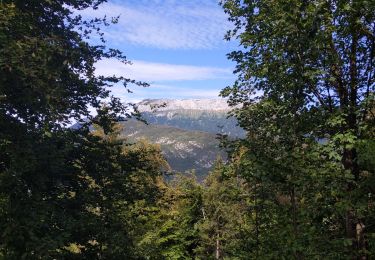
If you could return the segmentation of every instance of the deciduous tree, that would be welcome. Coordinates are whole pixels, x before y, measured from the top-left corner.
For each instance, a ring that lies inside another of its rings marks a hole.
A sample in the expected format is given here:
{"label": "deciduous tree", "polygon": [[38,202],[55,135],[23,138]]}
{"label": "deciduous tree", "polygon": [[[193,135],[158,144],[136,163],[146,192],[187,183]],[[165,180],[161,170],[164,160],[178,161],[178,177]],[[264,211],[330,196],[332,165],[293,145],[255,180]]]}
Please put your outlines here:
{"label": "deciduous tree", "polygon": [[[264,231],[267,235],[265,242],[275,234],[287,234],[282,240],[273,240],[279,252],[286,250],[285,239],[291,239],[292,252],[284,251],[283,255],[292,255],[296,258],[310,257],[308,249],[311,245],[311,255],[323,253],[324,243],[331,245],[325,250],[326,257],[352,257],[365,258],[373,254],[374,248],[369,246],[373,239],[373,191],[374,183],[368,170],[362,162],[364,154],[359,153],[365,143],[370,142],[374,116],[371,111],[374,98],[374,60],[375,4],[370,1],[276,1],[271,0],[249,1],[225,0],[221,2],[235,27],[227,33],[226,39],[236,38],[242,48],[229,54],[229,58],[237,62],[235,73],[239,76],[234,85],[223,90],[221,95],[229,97],[230,104],[243,106],[234,112],[242,127],[249,132],[243,146],[247,148],[243,163],[248,165],[240,173],[270,192],[274,191],[274,198],[283,200],[284,208],[273,207],[263,209],[265,215],[276,213],[276,217]],[[273,223],[277,220],[280,226],[271,232]],[[314,238],[321,234],[321,241]],[[310,225],[311,234],[306,233]]]}

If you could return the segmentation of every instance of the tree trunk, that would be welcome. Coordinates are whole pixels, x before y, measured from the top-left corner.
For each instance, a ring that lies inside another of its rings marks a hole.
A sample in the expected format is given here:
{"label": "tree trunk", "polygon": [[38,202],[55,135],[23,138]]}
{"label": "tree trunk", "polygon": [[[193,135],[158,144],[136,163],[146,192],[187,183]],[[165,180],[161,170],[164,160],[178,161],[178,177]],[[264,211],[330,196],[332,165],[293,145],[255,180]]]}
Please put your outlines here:
{"label": "tree trunk", "polygon": [[[358,82],[357,73],[358,73],[357,62],[358,34],[356,23],[356,20],[359,14],[353,14],[351,25],[351,31],[352,40],[351,44],[349,69],[350,77],[350,83],[349,88],[350,92],[347,113],[348,111],[348,116],[347,120],[348,130],[353,132],[354,136],[358,136],[358,127],[356,111],[357,111]],[[352,240],[353,259],[367,259],[367,256],[363,252],[366,248],[364,237],[364,225],[357,217],[354,209],[349,209],[347,213],[346,220],[347,237]],[[357,152],[355,148],[345,148],[343,155],[343,163],[345,170],[350,171],[354,178],[355,182],[359,181],[359,167],[357,161]],[[348,188],[348,193],[352,192],[356,187],[349,181]]]}
{"label": "tree trunk", "polygon": [[[292,186],[291,195],[292,213],[293,228],[294,238],[296,240],[298,240],[299,234],[298,235],[298,230],[297,211],[297,205],[295,192],[295,188],[293,187]],[[295,254],[295,259],[299,260],[303,258],[302,255],[303,254],[299,251],[298,250]]]}
{"label": "tree trunk", "polygon": [[219,236],[217,236],[216,243],[216,259],[220,259],[220,245]]}

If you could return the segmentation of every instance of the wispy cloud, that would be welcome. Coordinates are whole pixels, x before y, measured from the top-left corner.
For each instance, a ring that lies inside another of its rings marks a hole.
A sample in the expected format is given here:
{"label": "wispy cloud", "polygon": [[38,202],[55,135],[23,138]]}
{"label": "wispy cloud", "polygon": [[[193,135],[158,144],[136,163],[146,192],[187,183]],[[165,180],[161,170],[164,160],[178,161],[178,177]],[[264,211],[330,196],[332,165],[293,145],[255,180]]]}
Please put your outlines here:
{"label": "wispy cloud", "polygon": [[151,83],[167,81],[201,80],[214,79],[227,79],[232,77],[231,69],[227,69],[214,67],[180,65],[157,63],[135,60],[132,65],[122,63],[116,60],[107,59],[98,62],[96,65],[96,74],[100,75],[109,76],[115,75],[118,76],[123,76],[134,79],[149,82]]}
{"label": "wispy cloud", "polygon": [[146,88],[139,87],[132,89],[133,93],[129,93],[124,87],[117,86],[112,89],[112,93],[123,100],[129,102],[137,102],[144,99],[149,98],[153,99],[156,98],[175,98],[179,99],[190,98],[218,98],[220,89],[196,89],[189,87],[184,87],[176,85],[161,85],[155,84],[150,87]]}
{"label": "wispy cloud", "polygon": [[89,10],[82,12],[85,17],[101,16],[106,15],[112,17],[120,15],[119,23],[111,26],[105,29],[107,38],[118,43],[129,43],[142,46],[153,47],[164,49],[212,49],[220,46],[223,42],[223,37],[229,26],[224,13],[220,8],[216,1],[210,0],[200,1],[196,0],[184,1],[165,0],[161,1],[152,0],[146,1],[139,0],[137,1],[119,1],[102,5],[97,11]]}

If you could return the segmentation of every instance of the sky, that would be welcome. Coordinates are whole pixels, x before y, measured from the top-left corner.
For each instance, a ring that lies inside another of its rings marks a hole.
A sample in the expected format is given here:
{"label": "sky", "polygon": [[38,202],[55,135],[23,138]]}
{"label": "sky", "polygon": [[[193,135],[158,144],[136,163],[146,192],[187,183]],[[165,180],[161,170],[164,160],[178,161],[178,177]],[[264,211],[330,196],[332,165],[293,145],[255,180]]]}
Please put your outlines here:
{"label": "sky", "polygon": [[221,89],[233,83],[235,79],[233,75],[234,63],[228,60],[226,54],[235,49],[235,44],[224,40],[224,35],[231,26],[226,15],[217,0],[108,0],[108,2],[100,6],[98,10],[86,10],[82,12],[85,18],[108,16],[113,17],[120,16],[118,23],[107,27],[103,28],[108,47],[116,48],[122,51],[132,63],[132,65],[126,65],[114,60],[104,60],[96,63],[96,74],[101,75],[120,75],[130,78],[147,82],[151,84],[149,88],[131,87],[133,93],[129,94],[122,86],[115,86],[112,91],[116,96],[120,97],[125,101],[133,102],[148,98],[168,98],[175,99],[198,98],[217,98]]}

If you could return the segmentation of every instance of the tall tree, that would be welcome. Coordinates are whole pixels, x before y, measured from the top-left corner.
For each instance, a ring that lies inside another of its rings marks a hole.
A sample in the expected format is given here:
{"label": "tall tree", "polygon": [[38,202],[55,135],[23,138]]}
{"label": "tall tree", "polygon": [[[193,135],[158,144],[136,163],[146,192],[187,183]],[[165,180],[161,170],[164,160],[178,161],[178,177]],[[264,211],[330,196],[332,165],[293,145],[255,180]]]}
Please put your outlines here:
{"label": "tall tree", "polygon": [[[361,165],[360,145],[371,140],[374,116],[371,111],[374,99],[375,5],[372,1],[330,1],[326,0],[310,1],[279,1],[267,0],[251,1],[223,0],[222,4],[235,28],[227,33],[227,39],[238,38],[242,48],[229,54],[229,58],[237,62],[236,71],[238,78],[234,85],[223,90],[221,95],[228,96],[232,105],[243,104],[235,113],[240,123],[249,132],[245,144],[248,150],[246,157],[253,170],[242,172],[245,176],[264,181],[280,193],[279,198],[285,198],[291,223],[290,235],[297,242],[293,255],[298,259],[303,257],[306,241],[303,237],[303,223],[312,223],[317,227],[330,223],[327,227],[332,233],[326,232],[328,245],[333,243],[347,245],[346,249],[333,246],[331,253],[341,253],[346,256],[366,258],[373,253],[374,248],[370,246],[373,232],[372,223],[374,182],[367,168]],[[311,198],[319,194],[327,196],[320,207],[309,207],[318,214],[319,210],[327,209],[319,218],[312,220],[314,213],[303,213],[303,202],[305,193]],[[316,189],[309,192],[303,188],[313,183]],[[309,179],[319,176],[319,181]]]}
{"label": "tall tree", "polygon": [[194,259],[198,256],[196,251],[199,244],[198,222],[203,218],[202,209],[202,187],[197,181],[196,176],[182,175],[177,175],[173,181],[165,186],[165,191],[157,204],[158,206],[152,218],[150,218],[149,227],[148,231],[139,243],[143,249],[144,257],[151,259]]}
{"label": "tall tree", "polygon": [[209,173],[204,182],[203,191],[202,217],[198,225],[200,241],[199,246],[196,251],[198,256],[203,259],[246,259],[251,251],[247,239],[252,231],[251,212],[251,201],[249,197],[249,192],[243,180],[235,175],[232,167],[225,166],[221,160],[218,160],[213,171]]}
{"label": "tall tree", "polygon": [[[127,83],[143,84],[123,77],[105,77],[96,75],[94,64],[100,59],[113,58],[127,62],[125,57],[120,51],[105,47],[104,39],[101,45],[90,45],[89,38],[92,33],[98,33],[101,38],[100,26],[111,23],[105,19],[84,20],[76,11],[88,8],[97,8],[105,0],[87,0],[31,1],[5,0],[0,2],[0,172],[1,227],[0,252],[8,259],[25,259],[56,258],[72,243],[84,245],[89,258],[90,249],[97,258],[101,254],[95,241],[105,241],[104,236],[109,236],[100,230],[105,215],[97,213],[97,207],[105,208],[107,195],[111,188],[102,192],[99,188],[117,178],[128,178],[129,168],[123,169],[118,160],[123,160],[120,148],[100,137],[92,135],[87,126],[77,131],[65,128],[74,119],[91,118],[89,108],[99,109],[99,115],[96,119],[106,135],[112,132],[113,122],[126,112],[126,107],[116,98],[111,96],[109,88],[116,83]],[[107,110],[101,109],[104,98],[107,102]],[[82,233],[72,232],[80,230],[82,224]]]}
{"label": "tall tree", "polygon": [[146,232],[143,226],[148,216],[152,213],[157,201],[162,193],[161,188],[163,184],[162,175],[162,169],[168,167],[158,147],[144,142],[129,144],[121,140],[121,127],[116,123],[111,132],[105,134],[102,127],[95,125],[95,131],[87,136],[87,141],[80,145],[79,156],[75,162],[79,169],[77,184],[74,190],[69,193],[74,193],[73,204],[79,207],[70,210],[69,214],[75,213],[75,221],[74,226],[70,231],[72,237],[66,250],[69,257],[85,258],[120,259],[125,257],[129,259],[137,259],[143,257],[136,244],[138,239]]}

